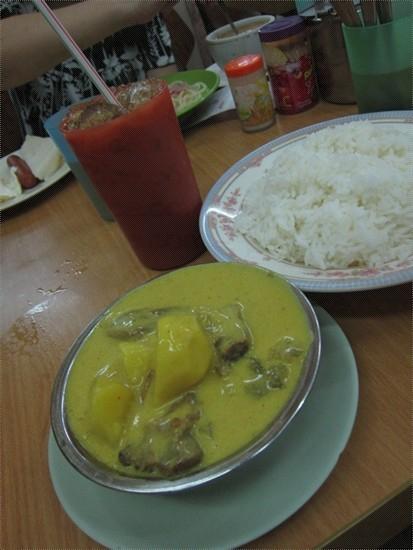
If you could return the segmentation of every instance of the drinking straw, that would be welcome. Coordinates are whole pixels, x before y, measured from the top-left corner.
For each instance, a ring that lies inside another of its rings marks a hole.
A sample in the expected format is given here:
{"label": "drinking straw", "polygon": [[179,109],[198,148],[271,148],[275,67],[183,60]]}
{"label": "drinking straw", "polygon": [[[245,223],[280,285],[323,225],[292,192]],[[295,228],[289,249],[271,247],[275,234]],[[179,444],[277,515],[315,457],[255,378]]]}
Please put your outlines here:
{"label": "drinking straw", "polygon": [[67,48],[95,85],[104,98],[110,103],[116,105],[124,110],[123,108],[113,93],[100,76],[69,33],[55,14],[48,6],[44,0],[32,0],[39,11],[44,17],[51,27],[57,34]]}
{"label": "drinking straw", "polygon": [[233,20],[225,4],[224,0],[218,0],[217,4],[219,8],[223,14],[235,35],[239,34],[239,32],[233,21]]}

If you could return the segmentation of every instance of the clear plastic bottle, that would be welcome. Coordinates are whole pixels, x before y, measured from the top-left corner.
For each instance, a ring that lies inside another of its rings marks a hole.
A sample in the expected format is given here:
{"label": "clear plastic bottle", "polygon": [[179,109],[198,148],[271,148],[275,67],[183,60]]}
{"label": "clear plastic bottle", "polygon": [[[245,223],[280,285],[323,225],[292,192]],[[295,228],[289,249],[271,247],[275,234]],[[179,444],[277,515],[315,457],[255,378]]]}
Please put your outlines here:
{"label": "clear plastic bottle", "polygon": [[267,128],[274,123],[275,116],[273,103],[266,77],[262,56],[258,54],[251,54],[242,56],[232,60],[226,64],[224,69],[228,79],[241,124],[244,131],[251,132],[262,130]]}

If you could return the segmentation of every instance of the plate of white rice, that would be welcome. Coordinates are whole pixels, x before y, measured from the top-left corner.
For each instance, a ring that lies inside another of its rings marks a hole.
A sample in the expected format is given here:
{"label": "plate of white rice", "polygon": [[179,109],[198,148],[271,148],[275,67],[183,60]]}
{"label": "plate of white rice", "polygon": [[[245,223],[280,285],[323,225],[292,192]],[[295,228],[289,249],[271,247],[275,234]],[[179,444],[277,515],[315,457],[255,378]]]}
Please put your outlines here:
{"label": "plate of white rice", "polygon": [[246,262],[267,268],[285,277],[302,290],[320,292],[343,292],[387,287],[411,281],[413,276],[413,116],[410,111],[394,111],[345,117],[310,126],[278,138],[257,149],[236,163],[215,183],[204,202],[200,218],[201,235],[208,249],[217,260]]}

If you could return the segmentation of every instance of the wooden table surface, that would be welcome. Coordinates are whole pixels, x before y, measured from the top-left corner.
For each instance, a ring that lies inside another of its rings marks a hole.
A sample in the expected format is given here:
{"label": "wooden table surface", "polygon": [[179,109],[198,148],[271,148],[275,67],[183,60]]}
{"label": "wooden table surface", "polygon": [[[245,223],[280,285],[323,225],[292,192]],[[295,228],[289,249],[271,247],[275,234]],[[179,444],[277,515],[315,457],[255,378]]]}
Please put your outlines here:
{"label": "wooden table surface", "polygon": [[[4,549],[31,548],[91,549],[100,547],[73,524],[60,505],[50,481],[47,459],[50,396],[53,380],[72,342],[93,317],[122,293],[155,274],[139,263],[116,224],[101,219],[77,182],[70,175],[31,201],[2,214],[1,394],[2,526],[3,539],[1,545]],[[310,295],[334,317],[349,339],[356,357],[360,386],[360,399],[356,423],[349,442],[333,472],[314,496],[287,521],[248,546],[264,548],[295,549],[321,547],[344,533],[354,533],[355,547],[373,547],[408,524],[409,512],[404,505],[393,505],[408,487],[411,470],[410,425],[410,338],[411,292],[410,284],[391,288],[344,294],[314,294]],[[276,125],[265,131],[253,134],[243,134],[234,113],[187,131],[185,138],[199,186],[204,196],[219,176],[235,162],[260,145],[285,133],[321,121],[356,112],[356,107],[321,104],[300,115],[279,117]],[[370,526],[367,537],[362,542],[356,535],[360,518],[372,518],[386,504],[392,512]],[[214,261],[206,252],[196,263]]]}

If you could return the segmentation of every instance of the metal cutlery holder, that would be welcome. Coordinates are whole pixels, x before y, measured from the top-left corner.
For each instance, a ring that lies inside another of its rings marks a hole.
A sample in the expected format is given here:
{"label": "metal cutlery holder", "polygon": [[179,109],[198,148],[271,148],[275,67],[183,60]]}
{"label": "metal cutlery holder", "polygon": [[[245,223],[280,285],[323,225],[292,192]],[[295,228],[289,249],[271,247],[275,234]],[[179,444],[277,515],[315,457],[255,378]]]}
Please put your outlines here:
{"label": "metal cutlery holder", "polygon": [[351,104],[356,103],[351,73],[343,36],[341,19],[335,14],[328,13],[308,22],[308,26],[311,38],[311,42],[320,95],[327,102],[338,104]]}

